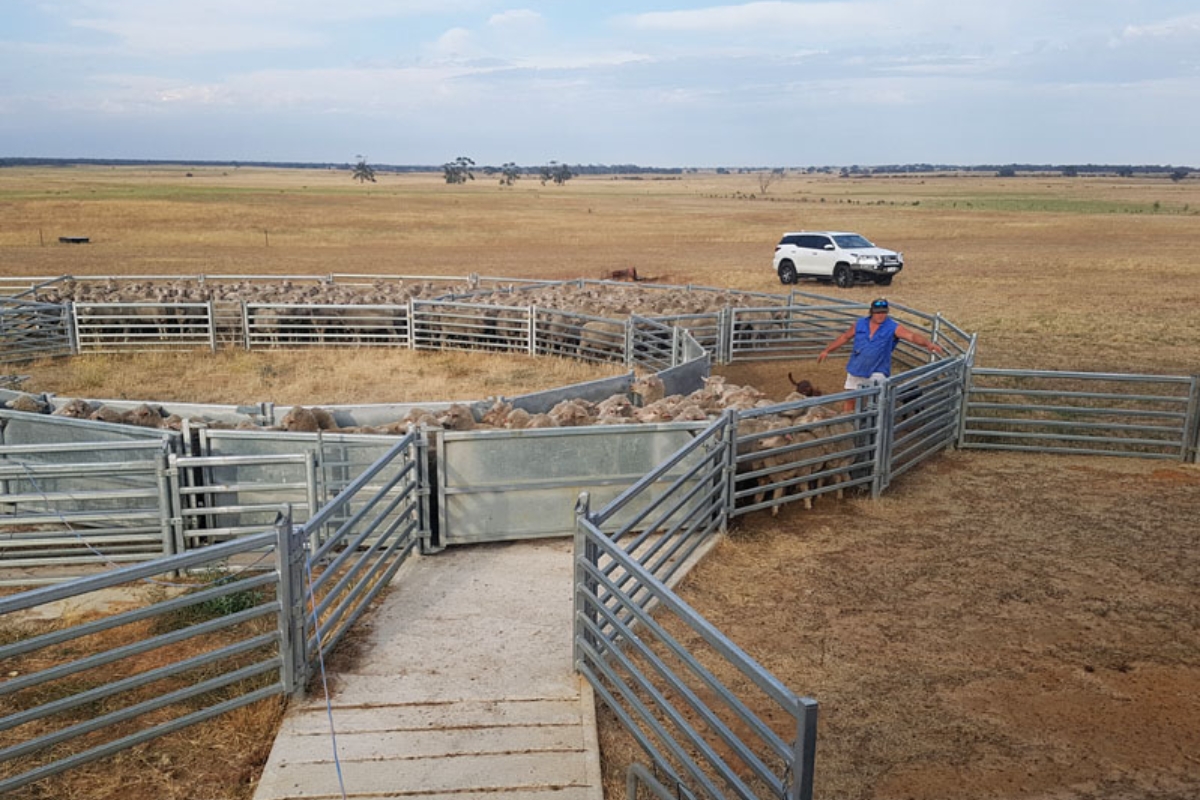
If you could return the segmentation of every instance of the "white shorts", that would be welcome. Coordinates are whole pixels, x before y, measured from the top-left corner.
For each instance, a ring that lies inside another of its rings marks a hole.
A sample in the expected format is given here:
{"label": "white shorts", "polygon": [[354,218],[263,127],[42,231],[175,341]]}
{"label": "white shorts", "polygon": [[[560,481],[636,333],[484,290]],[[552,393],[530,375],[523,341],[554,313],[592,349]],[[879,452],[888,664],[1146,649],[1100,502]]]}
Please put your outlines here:
{"label": "white shorts", "polygon": [[852,375],[848,373],[846,379],[844,389],[851,390],[873,387],[882,384],[887,381],[887,376],[880,372],[876,372],[867,377],[861,377]]}

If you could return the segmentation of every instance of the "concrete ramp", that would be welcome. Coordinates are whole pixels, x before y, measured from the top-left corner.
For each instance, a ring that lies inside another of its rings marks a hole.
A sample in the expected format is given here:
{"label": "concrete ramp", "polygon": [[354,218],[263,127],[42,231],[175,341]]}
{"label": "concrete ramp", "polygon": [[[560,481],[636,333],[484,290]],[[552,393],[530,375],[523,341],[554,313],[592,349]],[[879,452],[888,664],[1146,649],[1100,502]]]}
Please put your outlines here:
{"label": "concrete ramp", "polygon": [[313,696],[293,705],[281,729],[255,795],[255,800],[325,799],[347,797],[465,800],[554,800],[602,800],[593,702],[590,687],[571,671],[572,568],[570,540],[558,539],[457,547],[433,556],[420,557],[400,571],[383,602],[361,625],[361,649],[352,672],[331,676],[332,718],[342,779],[340,783],[325,697]]}

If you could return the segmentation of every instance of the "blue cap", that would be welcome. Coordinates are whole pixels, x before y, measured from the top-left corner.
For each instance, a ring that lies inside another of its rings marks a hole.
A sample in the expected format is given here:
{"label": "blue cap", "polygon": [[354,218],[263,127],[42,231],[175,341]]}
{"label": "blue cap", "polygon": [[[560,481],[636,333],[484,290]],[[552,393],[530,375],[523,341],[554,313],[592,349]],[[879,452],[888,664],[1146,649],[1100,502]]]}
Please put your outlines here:
{"label": "blue cap", "polygon": [[871,302],[870,307],[871,311],[881,310],[885,311],[889,309],[889,305],[887,299],[877,299]]}

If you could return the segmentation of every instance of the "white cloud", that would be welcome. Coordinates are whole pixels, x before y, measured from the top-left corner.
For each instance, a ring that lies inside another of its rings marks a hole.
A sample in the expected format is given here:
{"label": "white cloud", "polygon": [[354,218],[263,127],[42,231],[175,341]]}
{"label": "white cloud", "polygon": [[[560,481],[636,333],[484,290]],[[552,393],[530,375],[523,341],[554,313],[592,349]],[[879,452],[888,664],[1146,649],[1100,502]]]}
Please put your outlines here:
{"label": "white cloud", "polygon": [[491,16],[487,23],[489,27],[506,30],[521,29],[540,29],[544,27],[544,17],[537,12],[526,9],[516,9],[502,12]]}
{"label": "white cloud", "polygon": [[473,58],[481,55],[481,51],[475,40],[475,36],[470,30],[463,28],[452,28],[444,33],[434,42],[426,48],[428,55],[437,60],[451,60]]}
{"label": "white cloud", "polygon": [[853,23],[870,26],[872,20],[882,17],[887,6],[873,2],[835,2],[809,3],[783,2],[755,2],[738,5],[715,6],[699,9],[663,12],[650,12],[618,18],[618,24],[637,30],[688,33],[727,34],[732,32],[795,33],[808,30],[812,35],[803,38],[820,39],[820,27],[832,28]]}
{"label": "white cloud", "polygon": [[1151,39],[1181,37],[1195,37],[1200,35],[1200,14],[1191,14],[1158,21],[1151,24],[1133,25],[1126,25],[1122,33],[1126,39]]}
{"label": "white cloud", "polygon": [[332,24],[386,20],[429,14],[441,15],[484,5],[483,0],[186,0],[180,3],[161,0],[57,0],[46,5],[70,26],[79,30],[97,32],[111,37],[125,54],[145,56],[181,56],[221,52],[258,51],[309,47],[326,42],[325,28]]}

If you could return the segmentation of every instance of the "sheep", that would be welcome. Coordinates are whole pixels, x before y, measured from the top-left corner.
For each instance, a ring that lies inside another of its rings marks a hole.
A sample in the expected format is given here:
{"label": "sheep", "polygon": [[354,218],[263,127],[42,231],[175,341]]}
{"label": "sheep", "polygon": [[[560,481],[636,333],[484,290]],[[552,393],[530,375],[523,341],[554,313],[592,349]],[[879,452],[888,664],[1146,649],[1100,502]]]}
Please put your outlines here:
{"label": "sheep", "polygon": [[50,412],[50,407],[48,403],[32,395],[25,394],[21,394],[5,402],[6,407],[19,412],[29,413],[46,414]]}
{"label": "sheep", "polygon": [[125,412],[123,422],[141,427],[156,428],[161,428],[166,415],[162,411],[161,407],[153,408],[143,403],[130,410]]}
{"label": "sheep", "polygon": [[477,425],[471,410],[464,405],[456,403],[451,405],[443,414],[439,415],[438,419],[442,427],[448,430],[461,431],[473,430]]}
{"label": "sheep", "polygon": [[585,323],[580,329],[579,350],[579,357],[592,360],[619,360],[624,353],[625,339],[625,324],[604,320],[592,320]]}
{"label": "sheep", "polygon": [[[813,472],[829,472],[821,480],[822,485],[836,486],[836,495],[839,500],[844,498],[844,483],[850,479],[849,470],[855,460],[855,455],[844,452],[854,446],[853,440],[845,435],[855,432],[854,422],[848,419],[837,422],[830,422],[843,416],[840,413],[825,406],[814,406],[802,417],[797,421],[801,424],[813,424],[826,423],[812,429],[816,436],[824,440],[823,452],[827,459]],[[827,441],[833,437],[844,437],[834,441]]]}
{"label": "sheep", "polygon": [[503,423],[503,427],[510,429],[523,429],[530,426],[531,416],[527,410],[520,408],[515,408],[508,413]]}
{"label": "sheep", "polygon": [[125,413],[106,405],[99,405],[87,418],[94,421],[99,421],[116,424],[122,424],[128,421]]}
{"label": "sheep", "polygon": [[631,418],[634,406],[627,396],[623,394],[615,394],[595,405],[597,422],[606,423],[614,419],[624,422]]}
{"label": "sheep", "polygon": [[87,401],[77,398],[71,400],[53,412],[52,415],[72,418],[87,419],[98,408]]}
{"label": "sheep", "polygon": [[490,427],[504,427],[506,421],[513,410],[512,405],[500,399],[495,399],[490,409],[481,416],[480,423]]}
{"label": "sheep", "polygon": [[301,406],[295,406],[286,413],[278,427],[284,431],[301,432],[334,431],[338,428],[332,414],[328,411],[319,407],[308,408]]}
{"label": "sheep", "polygon": [[[772,508],[772,516],[777,516],[780,507],[778,503],[794,485],[807,488],[807,482],[802,479],[814,473],[821,463],[797,464],[812,458],[819,453],[819,448],[812,448],[810,443],[817,441],[817,435],[807,430],[775,434],[759,440],[759,448],[763,454],[753,462],[753,471],[770,470],[765,474],[758,476],[757,481],[761,491],[755,495],[755,505],[763,502],[766,487],[773,486],[772,499],[777,503]],[[812,496],[804,496],[805,509],[812,509]],[[782,452],[778,452],[783,448],[797,448]]]}
{"label": "sheep", "polygon": [[665,395],[665,384],[657,374],[650,374],[637,378],[630,387],[631,394],[635,395],[640,399],[639,405],[645,407],[662,399]]}
{"label": "sheep", "polygon": [[591,424],[595,418],[592,407],[584,401],[577,399],[563,400],[548,412],[549,416],[554,419],[558,426],[563,427],[585,426]]}

